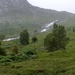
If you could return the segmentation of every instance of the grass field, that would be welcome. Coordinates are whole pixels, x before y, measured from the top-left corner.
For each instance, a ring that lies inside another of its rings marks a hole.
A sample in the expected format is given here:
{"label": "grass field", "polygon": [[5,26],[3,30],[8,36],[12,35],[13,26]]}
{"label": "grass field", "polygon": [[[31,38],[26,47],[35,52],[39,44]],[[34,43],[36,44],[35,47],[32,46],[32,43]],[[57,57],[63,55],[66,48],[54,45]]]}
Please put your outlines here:
{"label": "grass field", "polygon": [[[48,33],[41,33],[37,35],[36,35],[38,39],[39,40],[35,43],[31,43],[30,44],[26,46],[22,46],[16,41],[18,40],[8,42],[4,42],[2,43],[3,47],[6,47],[9,43],[11,46],[11,47],[6,50],[10,53],[12,48],[13,48],[13,45],[16,45],[17,44],[19,48],[20,48],[19,53],[24,52],[29,49],[33,49],[36,48],[37,56],[36,58],[24,60],[20,62],[11,62],[10,64],[2,65],[0,67],[0,75],[75,75],[75,32],[72,32],[66,35],[69,37],[70,37],[70,41],[66,48],[66,50],[60,50],[53,52],[48,52],[48,50],[44,50],[42,49],[43,45],[43,40]],[[29,41],[31,42],[31,40]]]}

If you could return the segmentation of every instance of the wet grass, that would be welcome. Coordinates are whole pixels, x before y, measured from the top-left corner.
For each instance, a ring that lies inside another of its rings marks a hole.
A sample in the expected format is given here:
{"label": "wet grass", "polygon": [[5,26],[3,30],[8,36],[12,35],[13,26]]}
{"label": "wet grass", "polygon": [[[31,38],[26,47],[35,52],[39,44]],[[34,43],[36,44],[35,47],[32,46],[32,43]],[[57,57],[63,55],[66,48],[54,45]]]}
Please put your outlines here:
{"label": "wet grass", "polygon": [[66,48],[66,50],[60,50],[53,52],[49,52],[46,50],[42,50],[41,46],[42,48],[43,46],[43,40],[46,34],[42,35],[44,34],[41,34],[37,35],[38,39],[38,42],[34,43],[31,43],[27,46],[23,46],[20,48],[20,52],[23,52],[27,50],[28,49],[33,49],[35,46],[37,53],[37,58],[29,59],[24,61],[18,62],[12,62],[8,65],[0,66],[0,75],[75,75],[75,33],[68,34],[69,38],[70,36],[70,41]]}

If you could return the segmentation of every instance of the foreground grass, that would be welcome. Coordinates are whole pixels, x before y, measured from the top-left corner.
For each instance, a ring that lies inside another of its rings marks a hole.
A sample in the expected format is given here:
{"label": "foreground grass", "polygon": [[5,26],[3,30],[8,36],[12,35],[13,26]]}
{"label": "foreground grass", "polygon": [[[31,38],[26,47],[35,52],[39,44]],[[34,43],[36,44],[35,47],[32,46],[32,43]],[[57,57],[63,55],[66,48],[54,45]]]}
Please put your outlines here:
{"label": "foreground grass", "polygon": [[14,62],[16,63],[12,62],[11,64],[3,66],[0,66],[0,75],[75,75],[75,45],[74,47],[75,43],[75,33],[71,33],[73,34],[68,34],[69,38],[70,36],[70,41],[68,45],[67,46],[66,50],[61,50],[53,52],[49,52],[46,50],[42,50],[41,47],[43,46],[43,42],[42,44],[44,37],[43,39],[43,35],[41,33],[42,37],[41,38],[39,34],[37,37],[39,37],[38,42],[34,44],[30,44],[30,45],[23,47],[20,51],[22,50],[22,52],[27,49],[30,48],[34,48],[34,45],[35,45],[37,53],[37,57],[33,59],[29,59],[25,61],[19,62]]}
{"label": "foreground grass", "polygon": [[27,60],[22,62],[14,63],[11,64],[6,66],[0,66],[0,75],[32,75],[30,74],[35,75],[68,75],[66,74],[70,75],[74,75],[75,73],[75,55],[74,51],[70,52],[71,51],[57,51],[52,53],[46,52],[48,51],[44,51],[40,50],[42,51],[38,51],[38,57],[34,59]]}

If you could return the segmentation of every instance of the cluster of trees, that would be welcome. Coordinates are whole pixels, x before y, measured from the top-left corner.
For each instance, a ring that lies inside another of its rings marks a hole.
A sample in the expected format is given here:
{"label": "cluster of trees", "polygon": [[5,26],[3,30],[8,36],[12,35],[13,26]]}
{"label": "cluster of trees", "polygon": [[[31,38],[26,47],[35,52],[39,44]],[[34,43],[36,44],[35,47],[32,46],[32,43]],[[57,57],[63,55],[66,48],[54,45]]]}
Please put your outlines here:
{"label": "cluster of trees", "polygon": [[[28,29],[24,30],[20,33],[20,44],[24,45],[28,45],[29,43],[29,34],[27,30]],[[37,37],[32,37],[32,41],[33,43],[37,41]]]}
{"label": "cluster of trees", "polygon": [[[29,34],[27,30],[28,29],[24,30],[20,33],[20,44],[23,45],[28,45],[29,43]],[[14,46],[12,50],[12,51],[14,54],[18,54],[19,50],[18,46]],[[0,55],[6,55],[6,53],[5,49],[1,47],[1,41],[0,44]],[[37,37],[32,37],[32,43],[35,43],[37,41]],[[0,35],[0,40],[2,40],[6,37],[4,35]]]}
{"label": "cluster of trees", "polygon": [[[66,31],[64,26],[55,24],[53,25],[53,29],[52,33],[48,34],[44,40],[44,45],[49,51],[53,51],[62,49],[66,49],[66,45],[68,44],[69,40],[69,39],[66,35]],[[28,45],[29,43],[29,34],[27,30],[23,30],[20,35],[20,43],[23,45]],[[32,40],[32,42],[36,42],[37,41],[37,37],[33,37]]]}
{"label": "cluster of trees", "polygon": [[[67,44],[68,44],[69,40],[68,36],[67,38],[66,36],[66,32],[65,27],[60,25],[55,24],[53,25],[53,29],[52,33],[49,33],[44,40],[44,44],[45,48],[49,50],[49,51],[53,51],[63,49],[65,49]],[[20,33],[20,44],[24,45],[28,45],[29,43],[29,34],[27,30],[28,29],[24,30]],[[1,41],[0,44],[0,55],[6,55],[6,53],[5,49],[1,47]],[[15,52],[13,53],[18,54],[19,48],[16,46],[14,46],[12,50],[12,52]],[[37,37],[32,37],[32,42],[34,43],[38,40]],[[1,37],[5,37],[3,34]]]}
{"label": "cluster of trees", "polygon": [[67,38],[66,36],[66,32],[65,27],[60,25],[55,24],[53,25],[53,29],[52,33],[48,34],[44,40],[44,45],[49,51],[53,51],[63,49],[65,49],[67,44],[68,44],[69,40],[68,36]]}

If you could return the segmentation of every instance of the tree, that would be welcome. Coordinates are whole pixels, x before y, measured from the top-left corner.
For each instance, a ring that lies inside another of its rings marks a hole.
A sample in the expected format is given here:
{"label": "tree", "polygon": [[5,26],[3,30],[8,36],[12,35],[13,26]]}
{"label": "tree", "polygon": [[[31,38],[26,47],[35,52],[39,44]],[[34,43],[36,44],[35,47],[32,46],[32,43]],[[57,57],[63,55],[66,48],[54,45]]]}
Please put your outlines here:
{"label": "tree", "polygon": [[44,44],[47,49],[51,51],[51,50],[55,51],[53,50],[65,49],[67,44],[68,44],[69,40],[70,39],[66,37],[66,31],[64,26],[60,26],[60,25],[55,24],[53,25],[53,29],[52,33],[48,34],[44,40]]}
{"label": "tree", "polygon": [[37,37],[33,37],[32,40],[32,42],[36,42],[37,41]]}
{"label": "tree", "polygon": [[44,45],[46,48],[47,49],[50,51],[54,51],[57,50],[57,38],[56,40],[55,35],[54,37],[52,33],[51,33],[49,34],[48,34],[44,40]]}
{"label": "tree", "polygon": [[20,34],[20,42],[22,45],[26,45],[29,44],[29,34],[27,30],[23,30]]}
{"label": "tree", "polygon": [[15,52],[13,53],[18,54],[19,49],[18,46],[14,46],[14,49],[13,47],[12,52]]}
{"label": "tree", "polygon": [[66,31],[64,26],[59,26],[61,25],[54,24],[53,29],[53,34],[56,38],[57,40],[57,49],[65,49],[66,46],[69,40],[70,39],[66,37]]}

